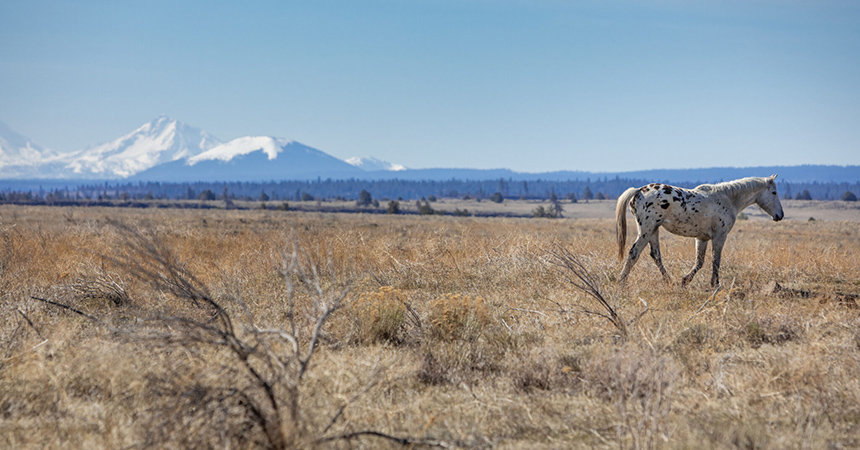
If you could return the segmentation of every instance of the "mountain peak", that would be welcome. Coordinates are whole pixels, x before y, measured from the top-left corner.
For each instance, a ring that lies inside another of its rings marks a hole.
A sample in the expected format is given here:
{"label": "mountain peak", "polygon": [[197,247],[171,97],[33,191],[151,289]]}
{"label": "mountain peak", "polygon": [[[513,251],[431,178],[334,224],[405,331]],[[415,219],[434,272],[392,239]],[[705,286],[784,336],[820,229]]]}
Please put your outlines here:
{"label": "mountain peak", "polygon": [[11,128],[0,120],[0,167],[16,165],[31,165],[38,164],[47,156],[47,152],[28,138],[11,129]]}
{"label": "mountain peak", "polygon": [[203,130],[188,125],[163,114],[151,121],[144,124],[135,130],[115,140],[76,153],[66,167],[79,176],[126,177],[159,164],[187,158],[200,154],[220,144],[222,142]]}

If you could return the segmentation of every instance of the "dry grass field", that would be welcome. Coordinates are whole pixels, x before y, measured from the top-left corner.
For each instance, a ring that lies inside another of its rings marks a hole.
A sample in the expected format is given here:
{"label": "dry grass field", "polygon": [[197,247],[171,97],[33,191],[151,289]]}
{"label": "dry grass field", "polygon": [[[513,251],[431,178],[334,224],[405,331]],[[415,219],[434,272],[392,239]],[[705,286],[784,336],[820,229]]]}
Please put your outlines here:
{"label": "dry grass field", "polygon": [[[592,202],[589,206],[565,205],[566,220],[318,213],[253,210],[193,210],[0,206],[0,448],[543,448],[859,448],[860,438],[860,218],[855,207],[841,203],[784,202],[787,220],[776,224],[749,210],[750,220],[739,220],[724,249],[720,290],[709,289],[710,262],[687,288],[665,284],[645,254],[624,287],[618,286],[611,202]],[[694,241],[662,233],[663,259],[675,281],[693,264]]]}

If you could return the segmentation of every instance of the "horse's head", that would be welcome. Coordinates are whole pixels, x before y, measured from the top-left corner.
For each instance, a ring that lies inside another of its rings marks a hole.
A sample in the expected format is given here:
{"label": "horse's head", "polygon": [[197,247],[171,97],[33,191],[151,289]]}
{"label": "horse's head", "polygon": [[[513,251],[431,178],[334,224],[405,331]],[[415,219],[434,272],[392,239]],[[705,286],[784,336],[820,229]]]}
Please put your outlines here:
{"label": "horse's head", "polygon": [[780,221],[784,218],[784,214],[775,183],[776,174],[775,174],[767,178],[767,184],[765,188],[760,191],[755,200],[755,203],[760,207],[776,221]]}

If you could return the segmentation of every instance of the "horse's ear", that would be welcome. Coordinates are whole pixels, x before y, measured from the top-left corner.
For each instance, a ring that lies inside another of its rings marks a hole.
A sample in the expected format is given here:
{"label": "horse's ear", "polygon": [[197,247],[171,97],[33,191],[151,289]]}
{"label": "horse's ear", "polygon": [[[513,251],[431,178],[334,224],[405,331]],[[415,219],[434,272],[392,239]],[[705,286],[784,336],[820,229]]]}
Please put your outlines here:
{"label": "horse's ear", "polygon": [[769,177],[770,181],[772,181],[776,179],[778,175],[779,174],[774,174]]}

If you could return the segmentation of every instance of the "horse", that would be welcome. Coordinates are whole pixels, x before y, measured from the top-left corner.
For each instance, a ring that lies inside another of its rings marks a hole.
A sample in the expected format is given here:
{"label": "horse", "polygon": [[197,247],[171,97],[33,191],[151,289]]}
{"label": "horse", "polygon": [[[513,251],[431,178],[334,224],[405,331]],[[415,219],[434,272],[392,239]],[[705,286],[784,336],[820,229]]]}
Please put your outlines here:
{"label": "horse", "polygon": [[696,238],[697,259],[694,268],[682,278],[682,286],[687,285],[703,265],[708,242],[713,241],[713,270],[710,283],[712,287],[718,286],[721,255],[727,236],[734,224],[738,213],[755,203],[775,221],[783,220],[784,214],[777,192],[775,174],[769,177],[752,177],[714,184],[704,184],[690,190],[664,184],[654,183],[638,188],[630,187],[618,198],[616,208],[616,232],[619,261],[623,260],[627,237],[626,210],[628,206],[636,219],[638,228],[638,237],[627,254],[619,282],[623,283],[646,245],[650,244],[650,254],[667,283],[672,281],[662,263],[659,244],[659,226],[676,235]]}

